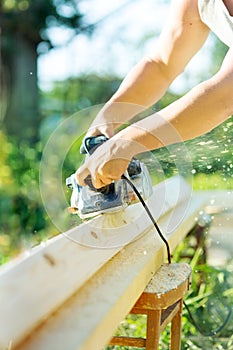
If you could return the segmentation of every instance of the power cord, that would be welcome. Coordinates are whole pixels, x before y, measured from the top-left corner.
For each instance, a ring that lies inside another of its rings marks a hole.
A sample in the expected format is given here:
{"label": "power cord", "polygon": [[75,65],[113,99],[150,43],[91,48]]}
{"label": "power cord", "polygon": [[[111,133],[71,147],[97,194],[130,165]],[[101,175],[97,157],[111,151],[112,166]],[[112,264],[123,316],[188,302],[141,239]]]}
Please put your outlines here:
{"label": "power cord", "polygon": [[[142,197],[140,193],[132,182],[124,175],[122,175],[122,179],[124,179],[130,186],[133,190],[137,196],[139,200],[145,209],[153,224],[157,232],[164,243],[165,243],[167,251],[167,258],[169,265],[171,262],[171,254],[169,244],[167,240],[164,236],[153,216],[147,205]],[[215,330],[210,331],[209,333],[205,333],[198,324],[195,320],[188,306],[183,299],[183,303],[193,324],[200,334],[201,334],[206,337],[215,336],[222,331],[224,327],[225,327],[231,316],[232,312],[231,308],[228,308],[228,314],[222,325]]]}
{"label": "power cord", "polygon": [[122,179],[123,179],[128,183],[135,193],[143,206],[145,209],[153,224],[157,232],[164,243],[165,243],[167,251],[167,256],[168,262],[170,265],[171,261],[171,256],[169,244],[168,242],[161,231],[158,225],[150,211],[147,205],[139,192],[133,183],[124,175],[122,175]]}
{"label": "power cord", "polygon": [[223,330],[229,320],[231,316],[232,312],[231,308],[228,307],[228,314],[226,318],[222,324],[222,325],[217,328],[218,329],[212,330],[208,333],[205,333],[198,324],[195,320],[188,306],[184,300],[183,299],[183,303],[186,309],[191,320],[195,327],[199,332],[201,334],[206,337],[208,337],[215,336]]}

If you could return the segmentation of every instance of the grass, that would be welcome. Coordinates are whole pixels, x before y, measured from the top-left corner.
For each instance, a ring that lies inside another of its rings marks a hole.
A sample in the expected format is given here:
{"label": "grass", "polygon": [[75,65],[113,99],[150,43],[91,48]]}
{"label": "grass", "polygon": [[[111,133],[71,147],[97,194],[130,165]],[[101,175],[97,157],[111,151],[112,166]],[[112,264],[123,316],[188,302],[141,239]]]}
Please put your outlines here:
{"label": "grass", "polygon": [[233,190],[233,177],[227,176],[225,176],[220,173],[216,173],[210,174],[198,173],[200,174],[196,174],[193,178],[193,189],[196,190]]}

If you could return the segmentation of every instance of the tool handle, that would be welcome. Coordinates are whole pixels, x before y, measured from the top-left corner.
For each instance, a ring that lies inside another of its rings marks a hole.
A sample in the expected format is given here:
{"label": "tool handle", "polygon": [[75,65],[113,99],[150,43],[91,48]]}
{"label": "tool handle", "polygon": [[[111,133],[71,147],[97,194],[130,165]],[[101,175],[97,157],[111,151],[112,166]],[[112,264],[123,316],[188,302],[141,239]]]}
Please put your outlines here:
{"label": "tool handle", "polygon": [[105,186],[98,189],[95,188],[92,182],[91,175],[88,175],[84,180],[85,184],[93,191],[103,193],[101,194],[107,195],[113,192],[114,191],[114,187],[113,183]]}
{"label": "tool handle", "polygon": [[80,148],[80,153],[83,154],[92,154],[96,149],[97,148],[103,143],[107,141],[108,139],[107,137],[103,135],[98,135],[100,136],[95,136],[85,137],[82,142],[82,144]]}

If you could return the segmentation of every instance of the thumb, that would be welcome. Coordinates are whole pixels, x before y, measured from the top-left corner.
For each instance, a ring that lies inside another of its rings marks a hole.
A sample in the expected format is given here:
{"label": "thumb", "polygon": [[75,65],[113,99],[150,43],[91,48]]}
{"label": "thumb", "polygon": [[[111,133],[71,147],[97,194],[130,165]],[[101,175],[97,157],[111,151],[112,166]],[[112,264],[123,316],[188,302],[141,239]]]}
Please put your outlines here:
{"label": "thumb", "polygon": [[89,169],[85,166],[81,166],[76,172],[75,174],[76,176],[77,181],[80,186],[84,186],[86,185],[84,181],[89,174],[90,176],[90,173]]}

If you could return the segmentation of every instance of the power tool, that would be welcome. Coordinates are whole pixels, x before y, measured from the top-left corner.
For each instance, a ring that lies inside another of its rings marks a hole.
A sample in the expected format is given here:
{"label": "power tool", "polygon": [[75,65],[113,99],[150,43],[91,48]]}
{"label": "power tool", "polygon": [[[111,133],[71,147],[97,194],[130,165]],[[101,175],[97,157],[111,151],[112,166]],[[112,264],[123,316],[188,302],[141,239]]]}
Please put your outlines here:
{"label": "power tool", "polygon": [[[80,186],[77,182],[75,174],[73,174],[66,179],[66,186],[72,189],[72,192],[69,209],[71,213],[78,214],[82,218],[92,217],[100,214],[113,212],[121,210],[130,204],[138,200],[137,196],[128,182],[127,179],[132,182],[145,201],[153,192],[151,179],[146,165],[138,159],[133,158],[130,162],[126,172],[121,179],[114,181],[111,184],[98,189],[94,187],[91,180],[91,176],[88,176],[84,181],[87,186]],[[108,140],[103,134],[99,136],[87,137],[83,140],[79,153],[84,154],[88,157],[101,145]]]}

